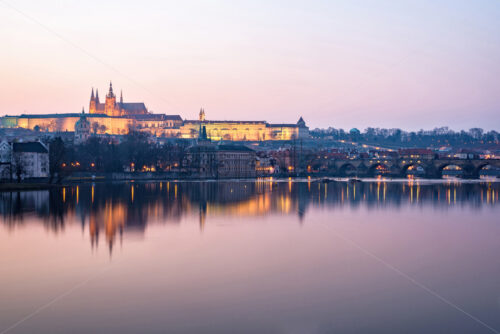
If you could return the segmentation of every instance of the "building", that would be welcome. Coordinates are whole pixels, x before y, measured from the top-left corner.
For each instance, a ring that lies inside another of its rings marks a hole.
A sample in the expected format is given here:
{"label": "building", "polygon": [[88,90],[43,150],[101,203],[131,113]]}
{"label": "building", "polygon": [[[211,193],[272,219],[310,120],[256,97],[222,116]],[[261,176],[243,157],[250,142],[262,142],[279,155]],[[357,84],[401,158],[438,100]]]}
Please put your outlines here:
{"label": "building", "polygon": [[186,172],[191,176],[202,178],[247,178],[256,176],[256,155],[255,151],[243,145],[227,145],[211,143],[206,137],[206,131],[203,127],[202,134],[198,143],[188,148],[183,161],[183,165]]}
{"label": "building", "polygon": [[121,91],[120,95],[120,99],[118,103],[116,100],[116,96],[113,91],[112,83],[110,81],[109,91],[105,98],[105,103],[100,103],[98,92],[96,89],[96,94],[94,97],[94,90],[92,89],[90,102],[89,105],[89,113],[94,114],[103,114],[109,116],[115,117],[119,116],[138,115],[144,115],[149,113],[144,103],[140,102],[130,103],[123,103],[123,95]]}
{"label": "building", "polygon": [[8,143],[4,141],[0,143],[0,158],[1,162],[0,167],[0,177],[3,179],[21,179],[44,178],[49,176],[49,150],[47,146],[40,142],[20,142]]}
{"label": "building", "polygon": [[[199,137],[201,126],[206,128],[208,138],[217,141],[221,140],[234,141],[261,141],[274,140],[279,141],[288,140],[305,139],[309,137],[309,129],[301,116],[297,123],[273,124],[263,121],[217,120],[207,120],[205,110],[200,111],[198,119],[194,120],[183,120],[180,115],[154,114],[148,110],[143,102],[128,103],[123,101],[123,94],[117,102],[111,82],[104,103],[100,103],[99,94],[92,89],[89,105],[89,113],[85,116],[90,125],[91,133],[117,135],[125,135],[132,129],[137,131],[146,132],[156,137],[194,139]],[[0,118],[0,128],[22,128],[44,132],[74,132],[76,123],[81,119],[81,113],[66,113],[64,114],[46,114],[10,116],[6,115]]]}
{"label": "building", "polygon": [[75,144],[80,144],[86,142],[90,136],[91,126],[85,115],[84,111],[82,108],[82,113],[80,119],[75,123],[74,140]]}
{"label": "building", "polygon": [[261,152],[257,155],[256,160],[256,172],[257,176],[269,176],[279,172],[279,167],[276,163],[276,161],[267,154]]}
{"label": "building", "polygon": [[405,159],[411,160],[412,159],[434,159],[436,155],[433,151],[429,149],[417,148],[408,148],[406,149],[399,149],[398,153],[399,153],[400,158]]}
{"label": "building", "polygon": [[8,142],[4,140],[0,142],[0,179],[10,179],[12,176],[11,164],[12,162],[12,145]]}

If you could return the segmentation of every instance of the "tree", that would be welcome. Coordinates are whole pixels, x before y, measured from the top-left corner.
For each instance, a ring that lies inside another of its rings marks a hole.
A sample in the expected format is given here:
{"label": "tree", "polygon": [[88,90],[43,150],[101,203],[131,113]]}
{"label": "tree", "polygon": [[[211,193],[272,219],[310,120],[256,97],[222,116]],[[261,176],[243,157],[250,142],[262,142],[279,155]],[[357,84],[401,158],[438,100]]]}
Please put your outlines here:
{"label": "tree", "polygon": [[482,136],[484,131],[480,128],[471,128],[469,131],[470,136],[475,139],[477,140],[481,139]]}
{"label": "tree", "polygon": [[106,132],[107,128],[105,125],[99,125],[98,128],[99,133],[104,134]]}
{"label": "tree", "polygon": [[93,122],[91,126],[92,130],[94,134],[97,134],[97,132],[99,129],[99,124],[97,122]]}
{"label": "tree", "polygon": [[24,162],[20,154],[13,153],[13,172],[15,173],[16,177],[18,183],[20,183],[22,179],[26,172]]}
{"label": "tree", "polygon": [[66,153],[66,149],[64,143],[60,137],[56,137],[49,142],[49,161],[50,179],[52,180],[55,174],[61,172],[61,166],[63,162]]}

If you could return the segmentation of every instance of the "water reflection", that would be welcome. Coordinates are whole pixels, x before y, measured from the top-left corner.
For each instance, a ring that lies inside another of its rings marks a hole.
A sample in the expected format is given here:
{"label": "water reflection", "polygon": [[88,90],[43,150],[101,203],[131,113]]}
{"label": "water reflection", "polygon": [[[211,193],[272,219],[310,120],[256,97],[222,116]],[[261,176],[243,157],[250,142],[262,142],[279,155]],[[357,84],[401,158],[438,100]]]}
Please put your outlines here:
{"label": "water reflection", "polygon": [[179,224],[184,215],[199,216],[200,231],[204,229],[212,216],[242,217],[278,214],[298,217],[297,222],[302,223],[310,207],[345,209],[355,210],[361,206],[371,210],[398,208],[402,206],[424,207],[440,210],[466,206],[470,209],[479,210],[487,206],[498,205],[500,184],[486,182],[468,183],[454,182],[430,183],[414,180],[403,182],[336,182],[324,183],[310,180],[301,182],[266,180],[252,182],[165,182],[143,183],[83,184],[42,191],[12,192],[1,192],[0,211],[4,225],[11,227],[34,220],[43,223],[50,231],[59,232],[69,223],[80,223],[83,231],[88,231],[92,247],[97,247],[102,237],[111,252],[116,243],[121,241],[124,232],[143,233],[148,223]]}

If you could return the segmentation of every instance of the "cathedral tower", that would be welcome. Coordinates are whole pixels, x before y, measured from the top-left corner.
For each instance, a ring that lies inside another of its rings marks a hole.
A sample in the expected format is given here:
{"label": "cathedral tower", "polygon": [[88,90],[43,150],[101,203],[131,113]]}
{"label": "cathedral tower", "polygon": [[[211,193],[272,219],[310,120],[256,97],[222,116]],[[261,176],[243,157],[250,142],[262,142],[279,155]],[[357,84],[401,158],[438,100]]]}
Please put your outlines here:
{"label": "cathedral tower", "polygon": [[89,113],[93,114],[97,113],[97,102],[95,97],[94,96],[94,91],[92,87],[92,89],[89,108]]}
{"label": "cathedral tower", "polygon": [[115,111],[116,101],[116,97],[113,92],[112,84],[110,81],[110,85],[108,94],[106,95],[105,106],[104,110],[106,115],[111,116],[118,116]]}

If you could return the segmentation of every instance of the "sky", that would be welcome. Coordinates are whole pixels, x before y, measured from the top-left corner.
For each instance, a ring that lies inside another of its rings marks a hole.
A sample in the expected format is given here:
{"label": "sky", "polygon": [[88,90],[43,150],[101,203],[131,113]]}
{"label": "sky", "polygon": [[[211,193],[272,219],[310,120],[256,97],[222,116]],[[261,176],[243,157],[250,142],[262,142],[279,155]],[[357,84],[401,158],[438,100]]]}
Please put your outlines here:
{"label": "sky", "polygon": [[0,115],[59,113],[73,113],[88,109],[91,87],[97,88],[103,98],[111,80],[116,93],[122,90],[125,102],[145,102],[149,110],[157,113],[178,114],[187,119],[196,119],[200,108],[204,107],[208,120],[265,120],[270,122],[293,123],[302,115],[310,128],[395,127],[411,130],[448,126],[455,130],[479,127],[500,131],[500,1],[423,0],[359,1],[310,0],[184,1],[0,0]]}

